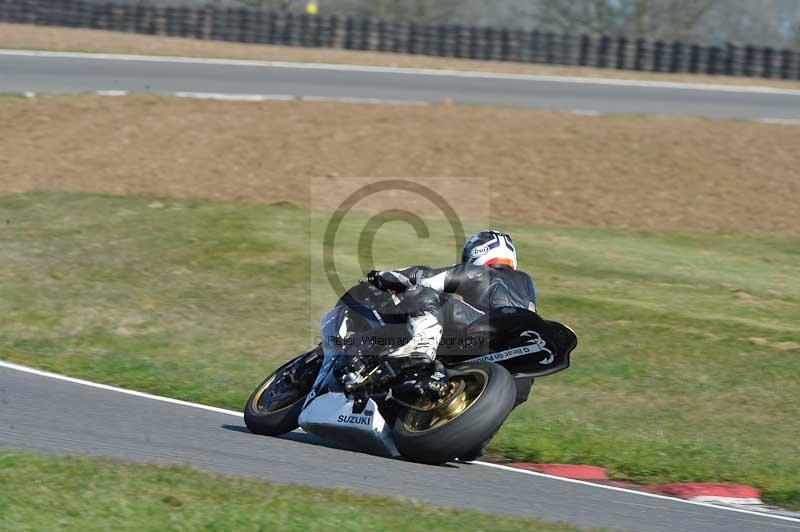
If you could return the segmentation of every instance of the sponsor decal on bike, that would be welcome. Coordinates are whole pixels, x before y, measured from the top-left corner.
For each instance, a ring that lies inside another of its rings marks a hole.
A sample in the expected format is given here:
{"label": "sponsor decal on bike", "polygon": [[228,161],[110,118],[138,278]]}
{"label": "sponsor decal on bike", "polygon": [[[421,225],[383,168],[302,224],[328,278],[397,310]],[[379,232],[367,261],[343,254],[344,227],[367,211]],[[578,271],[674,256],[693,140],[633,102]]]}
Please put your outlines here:
{"label": "sponsor decal on bike", "polygon": [[526,338],[527,345],[485,355],[467,360],[466,363],[493,362],[498,362],[518,357],[542,352],[548,354],[545,358],[539,361],[539,364],[544,365],[551,364],[555,358],[554,353],[546,347],[546,343],[539,333],[531,330],[526,330],[520,334],[520,338]]}
{"label": "sponsor decal on bike", "polygon": [[349,424],[362,425],[370,425],[371,419],[370,417],[363,415],[339,415],[337,419],[337,423]]}
{"label": "sponsor decal on bike", "polygon": [[497,362],[513,358],[530,354],[537,352],[526,346],[523,346],[485,355],[467,360],[466,363],[493,362]]}
{"label": "sponsor decal on bike", "polygon": [[520,334],[520,337],[524,337],[528,338],[527,343],[530,345],[534,345],[538,347],[539,351],[548,353],[548,356],[541,360],[538,364],[547,365],[554,361],[554,353],[545,347],[546,343],[544,339],[542,339],[540,334],[531,330],[527,330]]}

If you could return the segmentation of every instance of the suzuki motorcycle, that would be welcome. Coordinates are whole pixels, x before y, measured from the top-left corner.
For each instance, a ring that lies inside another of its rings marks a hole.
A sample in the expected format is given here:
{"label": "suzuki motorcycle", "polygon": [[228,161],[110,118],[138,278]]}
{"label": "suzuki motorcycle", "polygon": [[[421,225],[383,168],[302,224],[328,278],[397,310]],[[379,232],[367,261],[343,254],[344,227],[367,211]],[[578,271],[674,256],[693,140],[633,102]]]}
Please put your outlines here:
{"label": "suzuki motorcycle", "polygon": [[568,369],[571,353],[577,345],[577,337],[569,327],[546,319],[527,309],[504,307],[488,312],[454,337],[445,332],[435,361],[391,357],[386,354],[410,339],[407,324],[408,315],[398,311],[399,298],[392,293],[379,290],[365,281],[350,289],[321,320],[322,341],[316,348],[287,362],[265,379],[249,397],[244,412],[245,423],[252,433],[275,436],[301,428],[315,436],[372,453],[436,465],[453,460],[469,461],[479,457],[515,406],[527,399],[533,379]]}

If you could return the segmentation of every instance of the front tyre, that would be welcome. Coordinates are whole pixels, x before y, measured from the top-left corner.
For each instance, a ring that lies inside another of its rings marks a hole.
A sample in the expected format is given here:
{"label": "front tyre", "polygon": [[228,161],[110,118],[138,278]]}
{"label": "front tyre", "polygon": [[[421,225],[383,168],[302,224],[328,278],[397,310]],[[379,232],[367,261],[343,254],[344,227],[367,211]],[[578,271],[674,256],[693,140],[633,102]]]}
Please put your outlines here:
{"label": "front tyre", "polygon": [[274,436],[290,432],[299,426],[298,420],[304,401],[312,386],[318,372],[321,355],[315,357],[315,350],[295,358],[282,366],[267,378],[257,387],[248,400],[244,412],[244,422],[251,432],[261,435]]}
{"label": "front tyre", "polygon": [[409,460],[432,464],[439,464],[466,456],[487,443],[502,425],[514,406],[516,395],[516,389],[513,378],[504,367],[493,363],[481,363],[461,366],[454,369],[464,374],[450,379],[458,396],[447,398],[442,407],[423,412],[409,409],[399,416],[394,425],[394,436],[396,445],[400,453]]}

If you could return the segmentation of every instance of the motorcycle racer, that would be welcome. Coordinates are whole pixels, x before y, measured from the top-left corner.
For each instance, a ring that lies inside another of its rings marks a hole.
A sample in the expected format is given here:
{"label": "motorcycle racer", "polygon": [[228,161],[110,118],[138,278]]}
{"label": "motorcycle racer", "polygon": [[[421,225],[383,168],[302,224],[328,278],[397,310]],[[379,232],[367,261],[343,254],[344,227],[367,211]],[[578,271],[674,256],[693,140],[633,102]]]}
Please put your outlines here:
{"label": "motorcycle racer", "polygon": [[[453,460],[472,461],[485,454],[488,445],[514,407],[527,399],[532,379],[551,375],[570,367],[570,353],[577,347],[577,335],[566,325],[544,319],[536,313],[536,294],[532,278],[517,269],[516,249],[509,235],[491,230],[474,234],[464,246],[461,264],[443,268],[413,267],[389,272],[371,271],[367,282],[361,281],[345,292],[320,321],[321,341],[313,350],[296,357],[264,379],[248,400],[243,417],[249,429],[258,434],[281,435],[300,426],[309,433],[351,443],[363,435],[364,448],[425,463],[442,463]],[[446,337],[448,324],[456,323],[461,327]]]}
{"label": "motorcycle racer", "polygon": [[[436,348],[445,330],[456,334],[486,312],[501,307],[515,307],[536,311],[536,292],[533,280],[528,274],[517,269],[518,264],[516,250],[510,235],[501,231],[489,229],[480,231],[469,237],[464,245],[460,264],[442,268],[415,266],[386,272],[377,270],[370,271],[366,279],[378,288],[403,294],[406,303],[421,301],[416,306],[422,310],[411,314],[409,325],[413,339],[393,356],[423,355],[431,360],[436,357]],[[431,289],[439,293],[456,294],[460,299],[448,298],[443,301],[441,311],[437,311],[435,297],[428,291],[419,288]]]}
{"label": "motorcycle racer", "polygon": [[[517,269],[518,264],[516,250],[510,234],[490,229],[479,231],[468,238],[462,249],[461,263],[443,268],[416,266],[386,272],[375,270],[370,271],[366,280],[378,288],[404,294],[404,303],[418,307],[417,313],[410,313],[408,325],[412,338],[410,342],[387,356],[423,356],[433,361],[444,330],[455,336],[487,311],[502,307],[515,307],[536,311],[536,291],[532,276]],[[516,396],[514,407],[528,400],[533,380],[528,377],[515,378]],[[459,459],[463,461],[476,460],[487,452],[489,439]],[[438,308],[435,295],[431,293],[456,294],[461,298],[440,298]]]}

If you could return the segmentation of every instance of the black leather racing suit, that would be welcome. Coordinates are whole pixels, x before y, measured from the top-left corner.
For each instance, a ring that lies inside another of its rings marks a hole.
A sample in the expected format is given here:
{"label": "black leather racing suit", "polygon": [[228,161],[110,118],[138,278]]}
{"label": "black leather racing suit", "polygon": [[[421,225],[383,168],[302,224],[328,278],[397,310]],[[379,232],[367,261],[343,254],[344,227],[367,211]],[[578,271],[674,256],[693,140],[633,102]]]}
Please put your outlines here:
{"label": "black leather racing suit", "polygon": [[427,287],[443,293],[456,294],[461,297],[461,301],[454,299],[448,304],[443,316],[445,330],[456,331],[464,328],[487,311],[506,306],[536,310],[536,292],[533,280],[527,273],[511,269],[505,266],[489,267],[463,263],[443,268],[430,268],[422,266],[414,266],[396,271],[409,278],[414,285]]}
{"label": "black leather racing suit", "polygon": [[[414,266],[396,271],[408,277],[414,285],[432,290],[411,290],[405,294],[417,293],[409,299],[418,301],[413,306],[427,307],[428,312],[432,310],[442,322],[445,338],[461,335],[468,325],[480,317],[483,313],[500,307],[509,306],[536,311],[536,292],[533,279],[526,273],[503,266],[480,266],[467,263],[442,268],[430,268],[422,266]],[[531,388],[532,378],[516,378],[517,397],[515,406],[527,400]],[[456,294],[460,296],[461,300],[450,297],[435,297],[435,293]]]}

